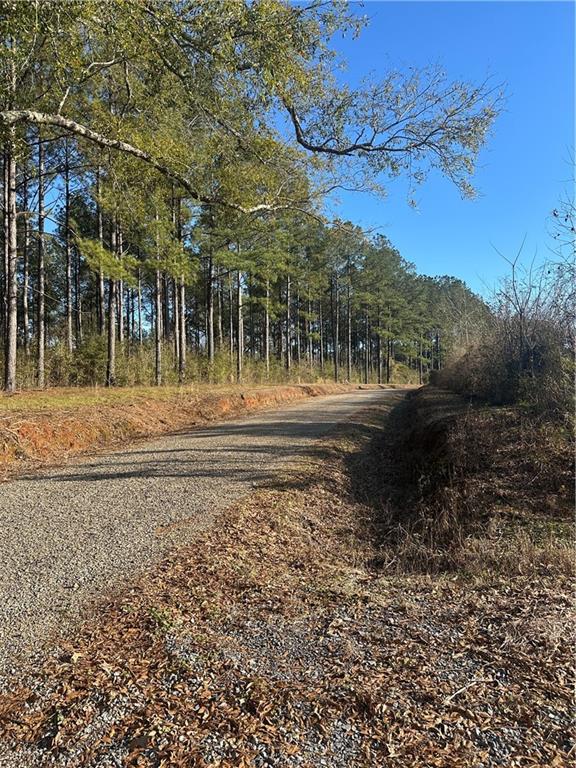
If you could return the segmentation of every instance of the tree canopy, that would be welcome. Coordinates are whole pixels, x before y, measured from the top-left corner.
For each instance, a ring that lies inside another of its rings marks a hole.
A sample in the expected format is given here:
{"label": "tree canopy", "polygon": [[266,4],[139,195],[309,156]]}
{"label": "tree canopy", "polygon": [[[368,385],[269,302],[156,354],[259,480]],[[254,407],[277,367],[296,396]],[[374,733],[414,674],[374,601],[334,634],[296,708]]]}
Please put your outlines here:
{"label": "tree canopy", "polygon": [[[173,338],[178,371],[184,376],[184,350],[192,344],[191,329],[204,312],[207,325],[234,316],[235,332],[248,310],[254,322],[257,309],[280,323],[277,304],[287,306],[284,319],[295,335],[306,334],[327,353],[332,331],[313,329],[323,292],[329,292],[333,316],[347,280],[347,318],[352,310],[351,287],[355,279],[355,310],[364,314],[401,310],[387,277],[388,303],[370,296],[370,276],[384,269],[386,250],[350,225],[332,225],[324,217],[325,198],[340,187],[384,192],[387,178],[404,173],[420,184],[430,169],[439,169],[466,195],[471,195],[474,164],[501,106],[501,94],[488,82],[472,84],[451,80],[439,69],[391,73],[356,90],[337,82],[330,40],[336,32],[357,35],[364,23],[346,3],[318,0],[296,5],[281,0],[190,2],[186,0],[32,0],[0,3],[0,132],[4,149],[4,251],[2,324],[5,340],[4,384],[7,391],[17,387],[16,364],[20,346],[29,354],[36,347],[36,381],[44,385],[44,353],[60,340],[59,316],[65,315],[66,348],[72,356],[94,331],[101,336],[108,327],[108,383],[115,383],[115,338],[124,350],[126,325],[142,344],[155,327],[158,368],[162,344]],[[214,329],[199,328],[194,343],[214,360]],[[280,334],[287,351],[302,341]],[[131,302],[139,306],[140,321],[130,319]],[[381,341],[381,326],[372,322],[370,334]],[[252,330],[251,353],[256,354],[256,332]],[[233,310],[244,294],[251,301]],[[348,260],[344,276],[337,260]],[[408,284],[411,271],[399,266]]]}

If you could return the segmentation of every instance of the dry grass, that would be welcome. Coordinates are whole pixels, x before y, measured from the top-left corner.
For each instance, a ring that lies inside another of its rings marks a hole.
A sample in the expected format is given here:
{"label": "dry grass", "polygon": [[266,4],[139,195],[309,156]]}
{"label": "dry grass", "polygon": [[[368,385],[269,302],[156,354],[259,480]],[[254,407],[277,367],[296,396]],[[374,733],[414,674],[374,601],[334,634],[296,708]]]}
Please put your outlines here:
{"label": "dry grass", "polygon": [[[40,390],[25,390],[9,395],[0,395],[0,414],[46,411],[52,413],[58,411],[70,411],[82,407],[94,407],[128,403],[140,400],[153,401],[179,400],[184,401],[194,398],[215,395],[233,395],[243,391],[261,391],[273,388],[288,387],[293,385],[215,384],[196,382],[182,385],[116,387],[56,387]],[[327,386],[332,384],[328,381]]]}
{"label": "dry grass", "polygon": [[5,742],[14,746],[0,766],[108,767],[114,766],[247,768],[252,766],[353,768],[539,766],[566,767],[571,764],[572,653],[566,639],[571,623],[570,582],[564,577],[530,573],[478,582],[457,573],[431,575],[386,573],[375,564],[383,549],[375,537],[375,506],[362,502],[379,483],[381,429],[390,414],[373,409],[331,443],[324,443],[325,457],[291,472],[277,489],[259,492],[227,512],[216,527],[135,582],[130,589],[101,605],[80,629],[14,684],[0,703]]}
{"label": "dry grass", "polygon": [[374,455],[376,481],[370,489],[371,497],[381,499],[378,531],[382,542],[381,558],[399,571],[455,571],[477,576],[532,574],[573,575],[575,571],[572,480],[573,472],[573,441],[564,427],[528,416],[519,409],[471,406],[459,397],[441,390],[426,388],[414,396],[394,416],[393,430],[398,436],[395,442],[381,444]]}

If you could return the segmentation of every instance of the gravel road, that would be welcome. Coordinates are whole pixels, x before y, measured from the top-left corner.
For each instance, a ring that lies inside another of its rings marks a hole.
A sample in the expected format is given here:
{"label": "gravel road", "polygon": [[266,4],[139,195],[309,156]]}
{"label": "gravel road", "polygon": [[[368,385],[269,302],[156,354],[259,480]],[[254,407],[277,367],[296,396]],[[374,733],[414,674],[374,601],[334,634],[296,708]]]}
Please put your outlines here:
{"label": "gravel road", "polygon": [[198,531],[210,524],[217,512],[253,488],[276,483],[279,463],[319,451],[314,442],[360,409],[388,397],[390,390],[363,390],[349,394],[320,397],[241,419],[133,445],[109,454],[93,456],[0,485],[0,671],[7,675],[19,655],[30,652],[59,628],[69,623],[88,599],[163,557],[173,546],[191,538]]}

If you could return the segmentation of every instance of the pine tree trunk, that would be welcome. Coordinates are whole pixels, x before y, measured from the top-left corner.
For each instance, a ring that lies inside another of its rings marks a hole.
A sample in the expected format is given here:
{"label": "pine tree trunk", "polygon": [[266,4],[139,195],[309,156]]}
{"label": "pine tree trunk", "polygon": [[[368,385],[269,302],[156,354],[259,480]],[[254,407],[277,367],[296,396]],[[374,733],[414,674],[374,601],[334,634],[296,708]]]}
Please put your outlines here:
{"label": "pine tree trunk", "polygon": [[[117,287],[117,304],[118,326],[118,340],[122,346],[125,338],[124,315],[124,281],[119,279]],[[117,230],[117,256],[118,260],[121,260],[123,255],[123,231],[118,223]]]}
{"label": "pine tree trunk", "polygon": [[108,281],[108,334],[107,357],[107,363],[106,386],[111,387],[116,385],[116,291],[116,283],[111,277]]}
{"label": "pine tree trunk", "polygon": [[287,275],[286,280],[286,304],[285,327],[285,366],[289,374],[291,369],[291,326],[290,328],[291,320],[290,312],[291,294],[290,292],[291,288],[291,284],[290,275]]}
{"label": "pine tree trunk", "polygon": [[423,348],[422,343],[422,334],[419,335],[418,342],[418,383],[422,385],[423,377],[422,362],[423,364],[422,357]]}
{"label": "pine tree trunk", "polygon": [[230,365],[232,366],[234,359],[234,322],[233,297],[232,276],[230,271],[228,277],[228,289],[229,311],[229,343]]}
{"label": "pine tree trunk", "polygon": [[37,345],[36,375],[38,388],[45,388],[45,358],[46,336],[45,300],[45,249],[44,232],[45,222],[44,199],[44,175],[45,171],[44,158],[44,150],[40,131],[38,131],[38,241],[37,264],[37,321],[36,325]]}
{"label": "pine tree trunk", "polygon": [[266,372],[266,377],[269,378],[270,372],[270,281],[268,278],[266,281],[265,316],[264,339],[264,352]]}
{"label": "pine tree trunk", "polygon": [[346,313],[347,355],[347,381],[350,382],[352,377],[352,336],[351,313],[351,299],[350,276],[350,264],[348,264],[347,300],[346,305]]}
{"label": "pine tree trunk", "polygon": [[237,277],[237,300],[236,304],[237,308],[237,319],[236,328],[237,332],[236,345],[236,379],[239,384],[242,380],[243,348],[243,316],[242,293],[242,285],[241,272],[238,270]]}
{"label": "pine tree trunk", "polygon": [[334,371],[334,378],[337,383],[339,380],[339,301],[338,281],[335,275],[333,279],[331,300],[332,308],[333,355]]}
{"label": "pine tree trunk", "polygon": [[[104,278],[101,266],[98,273],[98,333],[102,336],[105,331],[105,299]],[[100,246],[104,247],[104,239],[103,214],[100,200],[101,192],[100,167],[98,167],[96,176],[97,218],[98,238]]]}
{"label": "pine tree trunk", "polygon": [[163,313],[162,322],[161,322],[163,333],[163,339],[167,341],[171,339],[171,334],[172,330],[171,325],[168,280],[168,275],[164,272],[161,276],[161,306]]}
{"label": "pine tree trunk", "polygon": [[141,271],[139,267],[138,269],[137,278],[138,276],[137,299],[138,327],[138,335],[139,347],[142,348],[143,344],[143,338],[142,315],[142,292]]}
{"label": "pine tree trunk", "polygon": [[126,288],[126,340],[128,352],[130,356],[134,337],[135,324],[134,315],[134,288]]}
{"label": "pine tree trunk", "polygon": [[[185,380],[186,372],[186,347],[187,343],[186,322],[186,291],[184,274],[180,274],[177,288],[179,300],[178,305],[179,318],[178,323],[179,342],[178,347],[178,370],[179,382],[181,383]],[[176,237],[182,248],[183,239],[181,198],[178,197],[175,208],[175,213]]]}
{"label": "pine tree trunk", "polygon": [[23,191],[23,198],[24,220],[23,225],[24,229],[23,234],[23,293],[22,297],[23,317],[23,340],[25,353],[27,357],[30,355],[30,329],[29,306],[29,295],[30,285],[29,262],[30,234],[30,228],[28,206],[28,181],[25,177]]}
{"label": "pine tree trunk", "polygon": [[[5,136],[6,143],[5,166],[6,179],[5,204],[7,208],[7,218],[4,236],[7,241],[7,247],[5,251],[6,326],[4,370],[4,387],[7,392],[14,392],[17,385],[17,347],[18,325],[18,261],[17,238],[17,207],[16,188],[17,184],[16,149],[16,135],[15,128],[11,127]],[[16,87],[16,73],[13,57],[10,66],[9,99],[12,106]],[[11,51],[15,49],[14,39],[10,36],[9,41]]]}
{"label": "pine tree trunk", "polygon": [[179,349],[179,381],[182,382],[185,380],[186,372],[186,341],[187,337],[186,330],[186,296],[184,276],[181,274],[179,285],[179,310],[180,314],[179,327],[180,338]]}
{"label": "pine tree trunk", "polygon": [[253,289],[252,276],[250,272],[248,272],[246,278],[246,282],[248,302],[248,331],[245,335],[246,337],[244,354],[252,358],[254,355],[254,329],[253,296]]}
{"label": "pine tree trunk", "polygon": [[126,348],[127,356],[130,357],[131,355],[132,341],[134,337],[134,295],[131,287],[126,287],[126,313],[125,317],[126,321]]}
{"label": "pine tree trunk", "polygon": [[[111,277],[108,282],[108,334],[107,365],[106,386],[110,387],[116,385],[116,322],[117,300],[116,294],[117,288],[116,281]],[[113,217],[111,222],[110,237],[111,250],[113,254],[117,254],[117,230],[115,217]]]}
{"label": "pine tree trunk", "polygon": [[74,250],[76,254],[75,265],[75,321],[77,342],[80,344],[83,339],[83,311],[82,304],[81,281],[81,271],[80,252],[76,247]]}
{"label": "pine tree trunk", "polygon": [[368,384],[369,380],[370,366],[371,346],[371,342],[370,325],[368,314],[365,314],[365,345],[364,368],[364,374],[365,384]]}
{"label": "pine tree trunk", "polygon": [[325,359],[324,350],[324,327],[322,307],[322,302],[323,301],[319,300],[319,310],[318,314],[319,320],[319,359],[321,376],[324,376]]}
{"label": "pine tree trunk", "polygon": [[118,340],[121,346],[124,344],[125,338],[125,332],[124,309],[125,305],[124,286],[123,280],[119,280],[117,283],[117,316]]}
{"label": "pine tree trunk", "polygon": [[[80,251],[75,245],[72,250],[74,256],[75,300],[74,309],[75,307],[75,327],[76,341],[77,345],[81,344],[83,340],[83,311],[82,302],[81,279],[81,256]],[[70,224],[68,223],[69,238],[72,234],[70,228]]]}
{"label": "pine tree trunk", "polygon": [[173,298],[172,296],[174,311],[174,369],[178,374],[180,370],[180,344],[181,340],[180,327],[180,320],[181,316],[179,304],[180,304],[180,296],[179,287],[176,278],[173,278],[171,282]]}
{"label": "pine tree trunk", "polygon": [[0,287],[1,291],[0,302],[0,334],[4,346],[6,339],[7,298],[7,283],[9,252],[9,205],[8,201],[9,195],[9,187],[8,170],[9,166],[8,157],[8,153],[5,148],[2,153],[3,167],[3,194],[2,198],[3,208],[3,250],[2,269],[0,277]]}
{"label": "pine tree trunk", "polygon": [[212,253],[210,253],[208,259],[206,291],[206,306],[207,328],[207,348],[209,365],[212,367],[214,363],[214,356],[215,352],[214,345],[214,274]]}
{"label": "pine tree trunk", "polygon": [[18,329],[17,306],[17,223],[16,190],[15,132],[12,130],[9,135],[5,157],[7,190],[7,229],[4,234],[8,242],[6,272],[6,330],[5,353],[4,387],[7,392],[14,392],[16,388],[17,360],[17,333]]}
{"label": "pine tree trunk", "polygon": [[307,349],[307,355],[310,372],[313,368],[313,351],[312,328],[312,306],[311,299],[308,297],[307,308],[306,333]]}
{"label": "pine tree trunk", "polygon": [[[276,325],[276,332],[275,336],[276,340],[276,356],[279,361],[284,361],[285,334],[284,323],[284,318],[279,315]],[[282,282],[279,280],[277,285],[278,289],[278,306],[282,306],[283,302],[283,291]]]}
{"label": "pine tree trunk", "polygon": [[221,350],[223,346],[223,300],[222,291],[223,291],[221,275],[220,276],[220,271],[218,268],[217,296],[218,304],[218,320],[217,324],[218,334],[218,341],[219,349]]}
{"label": "pine tree trunk", "polygon": [[377,348],[377,352],[378,384],[382,384],[382,372],[383,367],[382,350],[382,341],[380,323],[380,309],[378,306],[377,325],[378,323]]}
{"label": "pine tree trunk", "polygon": [[69,354],[72,354],[73,348],[73,329],[72,306],[72,254],[70,234],[70,183],[69,160],[69,147],[68,138],[65,141],[65,159],[64,172],[65,194],[65,214],[64,229],[66,265],[66,300],[65,304],[66,314],[66,344]]}
{"label": "pine tree trunk", "polygon": [[300,366],[301,360],[301,329],[300,324],[301,320],[300,315],[300,297],[298,289],[296,295],[296,308],[295,319],[296,341],[296,361],[299,367]]}
{"label": "pine tree trunk", "polygon": [[162,278],[159,268],[155,272],[155,382],[158,387],[162,382],[162,351],[163,331],[162,327],[163,323],[162,300]]}

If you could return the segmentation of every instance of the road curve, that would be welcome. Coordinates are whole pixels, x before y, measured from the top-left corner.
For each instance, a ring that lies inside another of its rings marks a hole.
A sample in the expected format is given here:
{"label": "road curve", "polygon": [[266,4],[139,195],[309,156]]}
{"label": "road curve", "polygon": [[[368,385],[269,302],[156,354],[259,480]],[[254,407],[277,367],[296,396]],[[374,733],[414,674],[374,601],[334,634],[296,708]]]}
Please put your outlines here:
{"label": "road curve", "polygon": [[360,390],[349,394],[320,397],[236,420],[135,444],[109,454],[93,456],[0,485],[0,671],[8,672],[13,661],[74,616],[87,598],[154,562],[174,546],[211,523],[215,513],[255,487],[273,484],[278,475],[278,463],[318,451],[315,441],[362,408],[392,396],[389,390]]}

